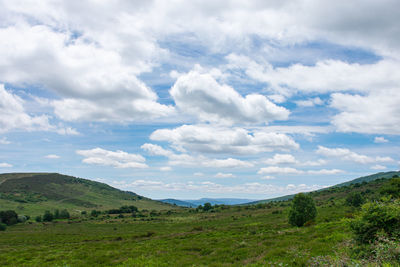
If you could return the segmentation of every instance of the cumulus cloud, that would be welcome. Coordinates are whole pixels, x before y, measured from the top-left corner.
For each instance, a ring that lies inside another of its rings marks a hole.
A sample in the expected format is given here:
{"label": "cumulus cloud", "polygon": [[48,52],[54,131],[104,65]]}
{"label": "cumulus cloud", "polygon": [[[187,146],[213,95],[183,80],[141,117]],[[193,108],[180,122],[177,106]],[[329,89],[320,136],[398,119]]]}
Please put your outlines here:
{"label": "cumulus cloud", "polygon": [[164,167],[160,167],[160,171],[172,171],[172,168],[169,166],[162,166]]}
{"label": "cumulus cloud", "polygon": [[234,174],[230,173],[222,173],[220,172],[215,175],[214,176],[214,177],[219,178],[232,178],[236,177]]}
{"label": "cumulus cloud", "polygon": [[369,156],[359,154],[348,149],[344,148],[329,148],[322,146],[318,146],[316,153],[327,157],[336,157],[344,160],[356,162],[356,163],[367,164],[377,162],[390,162],[394,161],[392,158],[388,157],[379,157],[379,156],[374,158]]}
{"label": "cumulus cloud", "polygon": [[371,169],[376,170],[384,170],[388,167],[382,165],[376,164],[378,165],[373,165],[371,168]]}
{"label": "cumulus cloud", "polygon": [[318,97],[314,97],[316,98],[313,98],[305,100],[300,100],[295,102],[296,104],[297,105],[301,107],[312,107],[318,105],[322,105],[325,103]]}
{"label": "cumulus cloud", "polygon": [[203,121],[233,124],[237,123],[241,124],[254,123],[265,123],[275,120],[286,120],[289,115],[289,111],[282,107],[280,107],[268,100],[265,96],[258,94],[253,94],[243,97],[231,87],[227,85],[221,85],[209,74],[201,74],[196,71],[192,71],[187,74],[180,76],[172,88],[170,92],[178,108],[182,111],[196,116]]}
{"label": "cumulus cloud", "polygon": [[53,154],[48,154],[50,155],[46,155],[45,158],[50,159],[59,159],[60,157],[60,156]]}
{"label": "cumulus cloud", "polygon": [[319,170],[310,170],[306,172],[310,174],[321,175],[330,175],[342,173],[345,171],[338,169],[329,169],[331,170],[326,169],[323,169]]}
{"label": "cumulus cloud", "polygon": [[8,138],[4,137],[2,138],[0,138],[0,144],[5,145],[11,144],[11,142],[6,139]]}
{"label": "cumulus cloud", "polygon": [[101,165],[105,166],[109,166],[117,168],[145,168],[149,167],[145,163],[145,158],[138,154],[131,154],[120,150],[114,151],[110,151],[100,148],[96,148],[88,150],[77,150],[76,153],[84,157],[83,162],[89,164]]}
{"label": "cumulus cloud", "polygon": [[249,194],[256,194],[274,196],[288,194],[292,194],[300,192],[306,192],[324,188],[324,186],[319,185],[291,184],[280,186],[255,182],[235,185],[223,185],[209,181],[199,182],[171,183],[166,183],[161,181],[146,180],[142,179],[130,182],[119,183],[115,185],[120,188],[132,190],[137,192],[142,190],[151,191],[156,190],[180,192],[193,192],[209,193],[228,194],[232,193]]}
{"label": "cumulus cloud", "polygon": [[383,137],[375,137],[374,139],[374,143],[385,143],[390,142],[388,140]]}
{"label": "cumulus cloud", "polygon": [[188,154],[183,153],[177,154],[170,150],[167,150],[158,145],[146,143],[140,147],[151,155],[168,157],[170,165],[193,166],[201,166],[211,168],[244,168],[253,167],[254,165],[253,163],[232,158],[220,159],[211,159],[201,155],[199,156],[192,156]]}
{"label": "cumulus cloud", "polygon": [[13,165],[8,163],[2,162],[4,163],[0,163],[0,168],[9,168],[13,167]]}
{"label": "cumulus cloud", "polygon": [[184,125],[174,129],[160,129],[153,132],[150,137],[151,140],[160,141],[166,141],[175,147],[196,152],[217,153],[252,154],[277,150],[286,150],[297,149],[300,147],[292,138],[285,134],[270,132],[266,132],[262,130],[258,130],[250,131],[243,128],[231,128],[206,125]]}
{"label": "cumulus cloud", "polygon": [[276,154],[272,157],[274,158],[267,159],[267,160],[263,162],[270,165],[289,164],[297,164],[298,162],[293,155],[289,154]]}
{"label": "cumulus cloud", "polygon": [[[50,123],[48,115],[39,115],[37,116],[28,114],[24,106],[25,101],[17,95],[12,93],[5,89],[4,84],[0,84],[0,133],[8,132],[13,130],[32,131],[47,131],[56,132],[60,134],[74,134],[74,129],[70,128],[65,128],[61,126],[55,126]],[[9,142],[3,138],[3,144]]]}
{"label": "cumulus cloud", "polygon": [[276,177],[268,175],[262,177],[259,179],[266,180],[271,180],[276,179]]}
{"label": "cumulus cloud", "polygon": [[261,167],[257,174],[303,174],[304,172],[304,171],[289,167],[283,167],[273,166],[269,166],[271,167],[266,167],[262,168]]}

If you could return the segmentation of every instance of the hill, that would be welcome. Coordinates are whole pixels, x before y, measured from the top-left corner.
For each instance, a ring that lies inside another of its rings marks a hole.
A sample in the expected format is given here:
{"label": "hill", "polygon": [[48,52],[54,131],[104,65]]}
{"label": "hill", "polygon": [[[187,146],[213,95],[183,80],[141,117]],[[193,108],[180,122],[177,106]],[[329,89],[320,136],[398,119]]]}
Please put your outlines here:
{"label": "hill", "polygon": [[30,215],[42,214],[44,210],[61,209],[67,209],[74,214],[84,210],[102,210],[116,208],[125,205],[134,205],[140,209],[157,210],[162,210],[174,208],[174,206],[140,196],[134,193],[117,189],[106,184],[85,179],[54,173],[10,173],[6,174],[0,174],[0,206],[2,210],[10,209],[15,210],[19,213]]}
{"label": "hill", "polygon": [[162,199],[158,201],[160,201],[166,203],[183,207],[188,207],[193,208],[198,206],[194,204],[187,201],[180,200],[176,199]]}
{"label": "hill", "polygon": [[202,199],[192,200],[186,200],[170,199],[166,199],[160,200],[160,201],[171,204],[174,204],[178,206],[187,207],[197,207],[200,205],[204,205],[205,203],[209,203],[213,205],[237,205],[241,204],[248,203],[255,200],[246,199],[230,198],[200,198]]}
{"label": "hill", "polygon": [[[380,179],[389,179],[393,177],[394,176],[400,176],[400,171],[391,171],[389,172],[381,172],[374,174],[357,178],[352,180],[329,187],[320,190],[314,191],[313,192],[329,191],[330,189],[335,188],[344,187],[357,184],[366,183]],[[244,203],[244,205],[250,205],[262,203],[265,203],[281,201],[286,201],[291,199],[296,195],[294,194],[290,195],[287,195],[279,197],[268,199]]]}

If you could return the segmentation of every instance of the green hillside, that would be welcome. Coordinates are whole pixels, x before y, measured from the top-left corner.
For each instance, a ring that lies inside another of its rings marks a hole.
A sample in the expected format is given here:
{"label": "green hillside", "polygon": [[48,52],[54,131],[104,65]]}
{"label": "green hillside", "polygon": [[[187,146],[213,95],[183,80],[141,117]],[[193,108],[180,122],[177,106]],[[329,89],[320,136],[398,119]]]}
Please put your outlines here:
{"label": "green hillside", "polygon": [[85,210],[104,210],[113,208],[117,208],[124,205],[134,205],[140,209],[157,210],[162,210],[174,208],[173,206],[143,197],[131,192],[121,191],[106,184],[80,178],[54,173],[11,173],[7,174],[0,174],[0,210],[12,209],[21,214],[33,215],[42,214],[45,210],[60,209],[67,209],[72,213],[79,213]]}
{"label": "green hillside", "polygon": [[[394,176],[400,176],[400,171],[391,171],[389,172],[382,172],[366,176],[361,177],[351,180],[347,182],[341,183],[330,187],[315,191],[314,192],[330,191],[332,188],[345,187],[351,185],[365,183],[380,179],[389,179],[393,177]],[[290,195],[287,195],[279,197],[268,199],[251,202],[243,204],[241,205],[249,205],[263,203],[275,202],[282,201],[286,201],[291,199],[296,195],[294,194]]]}

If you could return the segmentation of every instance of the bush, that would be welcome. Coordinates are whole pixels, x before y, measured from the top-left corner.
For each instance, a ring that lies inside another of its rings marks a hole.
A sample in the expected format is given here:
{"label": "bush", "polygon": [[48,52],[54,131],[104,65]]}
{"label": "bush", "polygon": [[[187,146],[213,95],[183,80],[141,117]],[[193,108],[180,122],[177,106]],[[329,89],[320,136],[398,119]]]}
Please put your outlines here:
{"label": "bush", "polygon": [[361,213],[350,225],[351,229],[352,229],[355,236],[355,240],[359,243],[363,244],[367,244],[376,240],[379,234],[384,233],[387,237],[392,238],[400,237],[400,203],[398,200],[397,202],[367,203],[362,206]]}
{"label": "bush", "polygon": [[61,211],[59,215],[59,218],[62,219],[69,219],[70,217],[70,216],[69,212],[65,209]]}
{"label": "bush", "polygon": [[353,193],[349,195],[346,199],[346,204],[350,206],[356,207],[360,207],[363,204],[364,200],[363,196],[358,192],[353,192]]}
{"label": "bush", "polygon": [[38,222],[42,222],[42,216],[38,215],[37,217],[36,215],[35,221]]}
{"label": "bush", "polygon": [[0,223],[0,231],[5,231],[7,227],[7,225],[2,223]]}
{"label": "bush", "polygon": [[53,221],[54,217],[52,213],[49,211],[45,211],[44,215],[43,216],[43,221],[49,222]]}
{"label": "bush", "polygon": [[294,198],[292,202],[292,206],[290,211],[289,214],[289,222],[291,225],[300,227],[302,226],[308,221],[314,220],[316,218],[317,212],[315,204],[311,196],[307,195],[303,193],[298,193]]}
{"label": "bush", "polygon": [[380,191],[381,194],[384,195],[389,195],[393,197],[394,198],[399,198],[400,196],[400,178],[395,178],[394,176],[389,182],[384,185]]}
{"label": "bush", "polygon": [[16,212],[12,210],[8,210],[6,211],[0,211],[0,223],[3,223],[7,225],[12,225],[17,223],[18,221],[18,216]]}

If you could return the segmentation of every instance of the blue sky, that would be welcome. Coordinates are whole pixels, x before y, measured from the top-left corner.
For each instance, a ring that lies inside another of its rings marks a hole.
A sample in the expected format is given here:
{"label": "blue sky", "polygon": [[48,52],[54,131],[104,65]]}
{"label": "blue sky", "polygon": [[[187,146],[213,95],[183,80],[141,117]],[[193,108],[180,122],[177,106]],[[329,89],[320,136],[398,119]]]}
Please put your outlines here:
{"label": "blue sky", "polygon": [[32,2],[0,1],[0,172],[57,172],[99,181],[149,197],[191,199],[203,197],[232,197],[260,199],[318,189],[372,173],[399,169],[400,159],[400,46],[399,3],[395,1],[337,1],[330,3],[299,1],[174,1],[115,1],[111,3],[81,0],[79,6],[69,1],[48,1]]}

